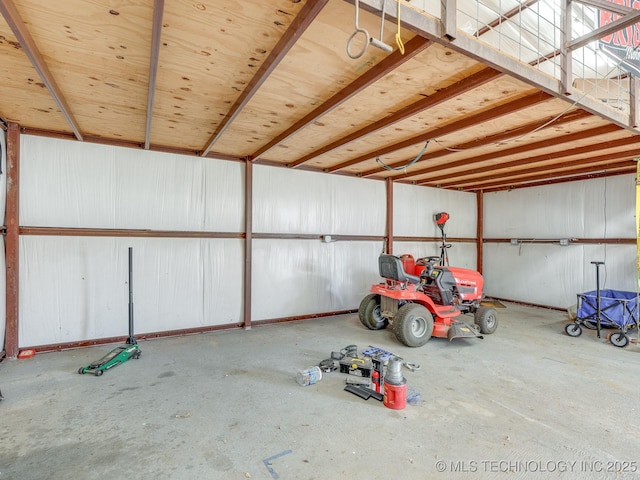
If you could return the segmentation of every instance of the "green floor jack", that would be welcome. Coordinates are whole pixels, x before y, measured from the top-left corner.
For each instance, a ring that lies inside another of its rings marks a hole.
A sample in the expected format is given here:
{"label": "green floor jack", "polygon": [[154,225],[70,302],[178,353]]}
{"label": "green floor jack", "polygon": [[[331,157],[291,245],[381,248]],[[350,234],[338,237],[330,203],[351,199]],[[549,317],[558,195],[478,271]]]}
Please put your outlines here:
{"label": "green floor jack", "polygon": [[115,348],[98,360],[85,367],[80,367],[78,374],[92,373],[96,376],[100,376],[107,370],[127,361],[132,358],[139,359],[142,353],[136,340],[133,333],[133,300],[132,277],[132,247],[129,247],[128,253],[129,255],[129,335],[126,343]]}

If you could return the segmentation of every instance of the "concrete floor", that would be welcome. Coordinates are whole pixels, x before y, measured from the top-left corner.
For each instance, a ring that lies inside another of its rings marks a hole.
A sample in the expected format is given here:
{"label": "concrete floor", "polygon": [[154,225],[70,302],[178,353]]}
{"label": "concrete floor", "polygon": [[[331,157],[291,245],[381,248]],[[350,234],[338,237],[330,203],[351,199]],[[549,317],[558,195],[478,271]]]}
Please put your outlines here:
{"label": "concrete floor", "polygon": [[[352,315],[191,336],[141,341],[143,356],[98,376],[77,374],[77,370],[112,349],[108,346],[37,355],[31,359],[0,362],[0,389],[5,398],[0,404],[0,480],[137,478],[142,479],[329,479],[568,478],[640,478],[639,403],[640,347],[635,343],[621,350],[587,330],[580,338],[570,338],[562,331],[568,316],[561,312],[509,304],[498,312],[501,324],[497,332],[483,340],[433,340],[417,350],[402,346],[389,331],[369,331]],[[380,346],[422,366],[418,372],[402,371],[410,388],[420,393],[421,403],[393,411],[374,399],[364,400],[343,390],[346,374],[331,372],[315,385],[300,387],[295,380],[297,369],[313,366],[348,344]]]}

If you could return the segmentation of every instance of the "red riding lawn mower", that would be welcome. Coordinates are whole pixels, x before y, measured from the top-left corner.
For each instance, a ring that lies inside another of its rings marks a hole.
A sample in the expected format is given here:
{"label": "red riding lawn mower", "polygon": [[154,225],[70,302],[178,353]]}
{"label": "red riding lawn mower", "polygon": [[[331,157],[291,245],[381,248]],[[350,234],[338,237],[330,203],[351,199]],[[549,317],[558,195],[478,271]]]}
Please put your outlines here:
{"label": "red riding lawn mower", "polygon": [[[441,255],[415,259],[411,254],[405,254],[399,257],[387,254],[379,255],[379,272],[386,282],[372,285],[370,292],[361,302],[359,308],[359,317],[362,324],[369,329],[376,330],[384,329],[389,325],[393,325],[393,332],[400,342],[411,347],[423,346],[431,337],[449,338],[474,337],[483,338],[483,334],[493,334],[498,325],[496,309],[481,305],[483,294],[483,276],[478,272],[473,270],[448,266],[448,257],[445,251],[452,246],[446,243],[444,226],[450,215],[443,212],[435,215],[436,223],[442,232]],[[460,320],[461,314],[474,314],[474,324],[470,325]]]}

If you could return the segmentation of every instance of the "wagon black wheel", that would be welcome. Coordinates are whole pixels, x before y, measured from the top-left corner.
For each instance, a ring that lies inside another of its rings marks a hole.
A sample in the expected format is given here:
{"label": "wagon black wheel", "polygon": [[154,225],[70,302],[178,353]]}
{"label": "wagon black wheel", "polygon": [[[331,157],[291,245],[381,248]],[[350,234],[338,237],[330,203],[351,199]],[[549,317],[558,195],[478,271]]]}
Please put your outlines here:
{"label": "wagon black wheel", "polygon": [[581,335],[582,333],[582,329],[580,325],[576,323],[570,323],[565,326],[565,330],[566,334],[572,337],[577,337]]}
{"label": "wagon black wheel", "polygon": [[80,367],[78,371],[79,374],[83,374],[85,373],[84,368],[85,367]]}
{"label": "wagon black wheel", "polygon": [[95,376],[101,376],[104,372],[104,371],[100,369],[96,369],[94,373]]}
{"label": "wagon black wheel", "polygon": [[381,316],[380,301],[380,296],[375,294],[369,294],[361,301],[358,312],[361,323],[367,328],[371,330],[378,330],[386,328],[389,321]]}
{"label": "wagon black wheel", "polygon": [[629,342],[629,338],[625,333],[621,332],[614,332],[616,333],[611,334],[609,338],[610,341],[614,346],[622,348],[627,346]]}
{"label": "wagon black wheel", "polygon": [[424,306],[412,303],[407,303],[400,308],[393,322],[394,332],[399,341],[408,346],[413,347],[418,347],[423,345],[431,338],[433,331],[433,316]]}
{"label": "wagon black wheel", "polygon": [[479,326],[480,332],[483,334],[491,334],[495,332],[498,326],[497,312],[494,308],[481,306],[476,311],[474,315],[474,323]]}

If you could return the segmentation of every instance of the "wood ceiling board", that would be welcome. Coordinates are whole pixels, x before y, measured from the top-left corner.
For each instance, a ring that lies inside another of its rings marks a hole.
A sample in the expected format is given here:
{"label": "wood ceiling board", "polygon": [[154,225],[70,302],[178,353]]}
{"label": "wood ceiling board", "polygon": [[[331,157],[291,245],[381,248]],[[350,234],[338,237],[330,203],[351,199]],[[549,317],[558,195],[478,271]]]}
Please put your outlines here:
{"label": "wood ceiling board", "polygon": [[[563,156],[577,149],[581,149],[580,157],[598,155],[602,152],[621,151],[629,149],[631,144],[637,141],[640,148],[640,139],[624,130],[620,130],[614,134],[600,135],[577,141],[573,141],[547,148],[540,148],[533,150],[526,150],[520,153],[493,158],[489,155],[466,157],[455,159],[451,159],[447,162],[432,162],[429,172],[414,175],[408,174],[405,179],[420,182],[426,181],[440,183],[446,183],[449,178],[472,175],[480,176],[492,171],[505,169],[516,168],[520,165],[526,165],[538,162],[564,163],[567,159]],[[606,145],[611,145],[607,150]]]}
{"label": "wood ceiling board", "polygon": [[251,155],[254,161],[261,160],[264,155],[294,135],[315,122],[325,115],[400,66],[414,57],[426,48],[434,44],[420,36],[415,36],[405,43],[402,53],[398,50],[394,51],[377,64],[375,68],[370,69],[351,82],[346,85],[326,100],[298,119],[283,131],[254,151]]}
{"label": "wood ceiling board", "polygon": [[[152,132],[152,144],[175,144],[188,149],[201,149],[270,53],[304,3],[295,3],[291,0],[231,2],[227,1],[210,0],[197,3],[182,1],[166,2],[163,24]],[[236,155],[239,144],[228,152],[224,151],[216,144],[213,150]]]}
{"label": "wood ceiling board", "polygon": [[[404,141],[426,132],[433,131],[456,121],[461,118],[473,115],[483,111],[488,110],[487,105],[498,106],[535,91],[527,87],[528,91],[523,92],[517,89],[525,86],[520,82],[511,82],[507,81],[501,83],[502,89],[491,88],[488,83],[462,95],[452,98],[420,112],[415,115],[352,141],[319,156],[320,160],[331,166],[339,164],[349,158],[349,152],[359,152],[359,155],[369,152],[373,152],[388,145]],[[367,104],[357,110],[371,111]],[[394,113],[394,105],[388,105],[388,111]],[[513,92],[511,97],[503,96],[506,91]],[[385,122],[385,117],[380,117],[379,122]],[[506,84],[510,84],[512,88],[508,89]],[[295,148],[302,151],[303,146]],[[351,153],[351,157],[358,156]],[[378,105],[383,102],[378,100]],[[353,116],[357,115],[356,111]]]}
{"label": "wood ceiling board", "polygon": [[[496,175],[511,176],[517,175],[519,171],[525,171],[530,168],[544,166],[550,168],[561,168],[574,163],[578,165],[585,165],[594,163],[595,159],[603,159],[603,161],[617,161],[634,156],[640,147],[640,138],[638,142],[621,146],[596,150],[594,145],[571,145],[570,149],[565,148],[563,152],[558,151],[536,155],[517,158],[506,158],[496,163],[486,162],[479,165],[471,162],[466,170],[461,170],[445,172],[440,172],[439,178],[428,178],[425,180],[447,186],[453,182],[457,184],[464,183],[476,183],[478,180]],[[583,153],[577,153],[581,148]]]}
{"label": "wood ceiling board", "polygon": [[[490,124],[491,116],[502,117],[512,117],[522,110],[528,110],[525,106],[533,104],[537,106],[544,104],[547,100],[541,102],[537,101],[538,95],[527,95],[506,99],[501,98],[488,109],[478,109],[468,113],[461,114],[457,111],[452,112],[450,116],[444,115],[438,119],[447,119],[440,123],[433,124],[417,125],[422,128],[416,130],[417,134],[401,140],[400,144],[405,147],[410,141],[415,145],[423,145],[426,140],[437,140],[449,133],[457,135],[462,139],[471,138],[477,138],[486,126]],[[377,154],[385,156],[384,163],[391,166],[406,165],[411,159],[390,160],[397,154],[387,145],[398,145],[398,142],[393,143],[394,139],[400,139],[396,132],[391,131],[393,126],[377,135],[383,140],[387,140],[387,143],[379,142],[380,149],[369,146],[366,151],[369,154]],[[356,169],[350,168],[350,170],[371,174],[377,173],[370,170],[363,170],[359,164],[369,159],[364,155],[356,156],[345,162],[335,165],[335,168],[357,167]],[[448,108],[450,112],[459,105],[453,100],[429,110],[435,114],[441,112],[440,108]],[[348,145],[355,150],[358,148],[357,144],[363,141],[353,142]],[[330,153],[341,153],[340,149]],[[390,139],[382,138],[386,134]],[[328,161],[334,161],[335,156]]]}
{"label": "wood ceiling board", "polygon": [[66,132],[71,132],[71,128],[67,124],[64,117],[57,106],[53,98],[33,67],[4,19],[0,15],[0,73],[2,80],[0,84],[0,117],[8,121],[16,122],[21,125],[28,125],[41,129],[49,129],[52,125],[56,125]]}
{"label": "wood ceiling board", "polygon": [[[484,156],[494,155],[502,157],[502,151],[521,146],[526,153],[520,153],[519,156],[536,154],[541,152],[539,143],[549,142],[556,138],[560,137],[559,141],[564,141],[564,137],[584,131],[591,130],[599,126],[610,125],[595,116],[587,121],[582,121],[572,126],[567,126],[560,135],[550,127],[527,135],[471,149],[456,150],[455,145],[460,142],[455,142],[455,138],[443,137],[440,141],[442,146],[449,148],[449,146],[455,147],[447,155],[430,160],[431,167],[441,168],[442,165],[448,165],[466,158],[477,159]],[[622,129],[618,129],[609,136],[597,137],[602,140],[631,136],[629,132]],[[570,146],[575,146],[574,142],[548,148],[550,150],[561,151]],[[586,139],[582,143],[593,143],[593,140]],[[424,167],[416,165],[416,170]]]}
{"label": "wood ceiling board", "polygon": [[[286,152],[303,152],[299,158],[350,134],[370,126],[389,115],[425,98],[426,93],[430,95],[439,90],[463,80],[470,75],[484,69],[482,65],[458,55],[446,55],[444,49],[437,45],[433,45],[380,80],[318,120],[315,124],[308,127],[303,131],[281,143],[285,150],[281,153],[287,161],[294,161],[298,159]],[[450,60],[447,71],[443,65],[439,68],[429,66],[438,64],[437,57],[442,57]]]}
{"label": "wood ceiling board", "polygon": [[[420,157],[419,161],[408,169],[401,172],[383,170],[379,167],[359,171],[360,176],[393,176],[401,179],[408,176],[412,176],[431,171],[430,167],[423,167],[419,165],[433,165],[435,160],[439,163],[449,163],[451,156],[457,154],[459,158],[465,158],[469,155],[474,155],[479,149],[492,147],[494,152],[504,142],[529,134],[537,129],[544,129],[554,117],[542,117],[532,122],[528,122],[503,131],[498,131],[491,134],[471,139],[467,141],[453,141],[447,144],[436,139],[431,141],[428,150]],[[592,115],[590,113],[575,109],[559,116],[555,121],[559,124],[574,122]],[[330,167],[328,171],[337,171],[341,169],[360,170],[359,161],[362,157],[355,159],[336,166]],[[406,165],[416,157],[411,157],[399,161],[391,165],[392,167]],[[466,132],[473,130],[463,127],[456,132]],[[447,138],[446,134],[440,138]],[[412,171],[412,175],[407,172]]]}
{"label": "wood ceiling board", "polygon": [[[230,126],[225,134],[215,145],[219,150],[224,151],[243,146],[242,154],[250,154],[284,131],[287,127],[306,115],[362,75],[385,59],[388,54],[376,48],[369,47],[362,58],[355,60],[349,58],[346,52],[346,43],[353,30],[353,7],[344,2],[330,2],[321,12],[316,20],[304,33],[293,48]],[[359,23],[367,25],[365,18],[369,19],[367,28],[379,28],[379,19],[368,13]],[[290,161],[290,158],[280,158],[281,153],[286,155],[288,144],[282,152],[275,148],[268,156],[277,161]],[[340,132],[341,126],[337,125],[331,129],[334,136]],[[316,122],[326,126],[327,122],[322,117]],[[316,73],[320,64],[323,73]],[[393,34],[389,40],[393,42]]]}
{"label": "wood ceiling board", "polygon": [[[462,162],[467,170],[469,163],[496,150],[495,159],[503,161],[543,152],[563,154],[570,146],[530,147],[538,151],[527,152],[528,144],[569,136],[597,125],[622,125],[622,117],[601,112],[590,99],[582,110],[610,116],[609,120],[585,119],[580,123],[548,127],[529,136],[512,137],[496,146],[481,143],[482,139],[507,134],[519,126],[532,124],[571,106],[571,102],[549,101],[527,108],[495,118],[485,114],[496,106],[483,103],[486,99],[499,102],[502,97],[480,81],[473,83],[474,73],[492,66],[511,72],[493,83],[526,81],[525,69],[493,56],[481,59],[480,50],[432,39],[436,43],[303,128],[283,140],[258,161],[282,165],[304,159],[297,167],[401,181],[427,177],[451,163]],[[158,68],[158,80],[151,127],[151,149],[199,153],[272,54],[281,39],[286,38],[289,24],[313,0],[245,0],[206,0],[196,3],[179,0],[165,3]],[[77,121],[86,140],[140,147],[145,139],[149,65],[154,1],[145,0],[60,0],[56,2],[14,0]],[[289,52],[214,145],[211,157],[233,158],[253,152],[292,127],[341,90],[390,56],[370,45],[362,59],[352,60],[346,54],[346,42],[353,31],[354,5],[343,0],[330,0]],[[69,136],[70,128],[47,89],[42,87],[24,51],[11,50],[12,31],[0,21],[0,61],[4,59],[0,116],[18,123],[27,131],[40,131]],[[426,95],[446,97],[445,90],[457,82],[474,84],[474,89],[422,112],[411,109],[411,118],[394,117],[394,124],[377,123],[381,130],[369,127]],[[432,141],[424,159],[409,170],[414,176],[382,170],[374,159],[377,154],[391,164],[406,165],[421,149],[433,126],[432,135],[445,146],[477,143],[468,151],[433,156],[444,148]],[[374,37],[378,34],[380,15],[361,12],[361,22]],[[395,23],[385,22],[385,40],[394,47]],[[536,86],[546,91],[554,89],[536,77]],[[501,155],[515,146],[524,148],[517,154]],[[414,29],[402,29],[407,43]],[[573,143],[585,147],[586,138]],[[353,142],[358,132],[367,136]],[[485,168],[490,157],[476,168]]]}
{"label": "wood ceiling board", "polygon": [[[466,159],[468,155],[476,155],[480,149],[492,148],[492,152],[497,152],[500,145],[522,137],[530,136],[532,132],[539,132],[549,128],[550,122],[554,121],[557,126],[569,123],[578,123],[582,120],[593,117],[590,113],[580,109],[575,109],[556,117],[542,117],[535,120],[503,131],[499,131],[487,136],[475,138],[468,141],[455,141],[447,145],[437,141],[431,142],[430,147],[420,158],[419,163],[407,169],[407,173],[394,171],[394,172],[385,171],[383,176],[394,176],[396,180],[428,174],[432,172],[434,168],[443,168],[442,164],[456,163],[455,161],[451,162],[454,154]],[[374,171],[364,171],[362,175],[376,174],[379,178],[381,173]]]}
{"label": "wood ceiling board", "polygon": [[74,0],[66,0],[62,2],[43,2],[36,0],[20,0],[15,4],[79,125],[83,133],[104,137],[137,141],[144,138],[150,43],[150,31],[153,9],[148,2],[140,0],[113,2]]}
{"label": "wood ceiling board", "polygon": [[634,161],[621,159],[601,162],[594,162],[586,166],[581,165],[577,163],[573,165],[542,167],[538,169],[532,168],[525,171],[512,174],[505,174],[497,172],[495,175],[487,176],[480,180],[468,182],[462,181],[459,183],[438,185],[442,188],[471,189],[476,189],[485,187],[492,188],[498,185],[508,185],[516,183],[538,181],[542,179],[589,173],[595,174],[601,172],[609,170],[635,170],[636,165]]}
{"label": "wood ceiling board", "polygon": [[[400,149],[392,153],[385,154],[379,156],[375,154],[365,161],[351,167],[340,170],[341,173],[348,174],[358,175],[363,171],[367,171],[373,169],[382,168],[375,158],[379,158],[382,163],[389,165],[399,163],[403,166],[409,163],[421,152],[425,145],[425,141],[405,148]],[[342,160],[347,160],[360,153],[356,151],[349,151],[345,147],[345,158]],[[322,163],[321,159],[317,159],[315,165],[327,168],[326,163]],[[428,151],[432,148],[433,142],[430,142],[426,151]],[[308,165],[314,165],[314,160],[311,160]]]}
{"label": "wood ceiling board", "polygon": [[[502,158],[506,153],[515,149],[519,151],[518,155],[530,155],[529,150],[542,148],[559,136],[551,126],[539,129],[534,132],[524,134],[516,127],[520,126],[514,121],[512,130],[517,132],[516,136],[502,140],[494,141],[478,147],[466,148],[463,142],[456,142],[456,140],[444,141],[439,145],[452,149],[442,156],[438,150],[432,157],[432,152],[428,151],[423,160],[401,175],[412,180],[423,179],[427,176],[439,175],[438,171],[448,167],[453,168],[461,164],[466,168],[466,159],[471,159],[475,163],[483,159]],[[563,128],[559,141],[565,144],[573,140],[571,135],[580,135],[580,132],[590,133],[596,129],[598,134],[603,134],[602,130],[624,132],[624,130],[612,125],[596,116],[589,116],[563,125],[557,128]],[[497,130],[496,134],[478,138],[485,138],[500,137],[501,130]],[[523,125],[532,125],[532,122],[528,122]]]}
{"label": "wood ceiling board", "polygon": [[443,183],[425,182],[420,184],[427,186],[438,186],[438,188],[457,189],[473,189],[492,188],[499,184],[508,185],[516,184],[525,181],[536,181],[541,179],[572,174],[596,173],[611,168],[632,168],[636,165],[633,161],[623,158],[618,161],[594,162],[585,166],[578,164],[563,167],[555,165],[541,166],[538,169],[533,167],[519,172],[496,172],[495,174],[475,179],[467,180],[462,179],[458,182],[454,180],[447,183]]}
{"label": "wood ceiling board", "polygon": [[553,163],[549,164],[540,163],[527,168],[520,169],[516,171],[509,171],[503,172],[497,171],[491,175],[487,175],[478,180],[469,181],[462,180],[458,185],[476,185],[480,184],[493,183],[497,180],[503,181],[512,181],[519,178],[544,177],[550,174],[556,174],[562,172],[576,172],[580,173],[595,172],[610,168],[627,168],[636,164],[632,159],[633,154],[622,155],[618,158],[611,158],[607,160],[584,163],[584,159],[579,158],[564,164]]}

